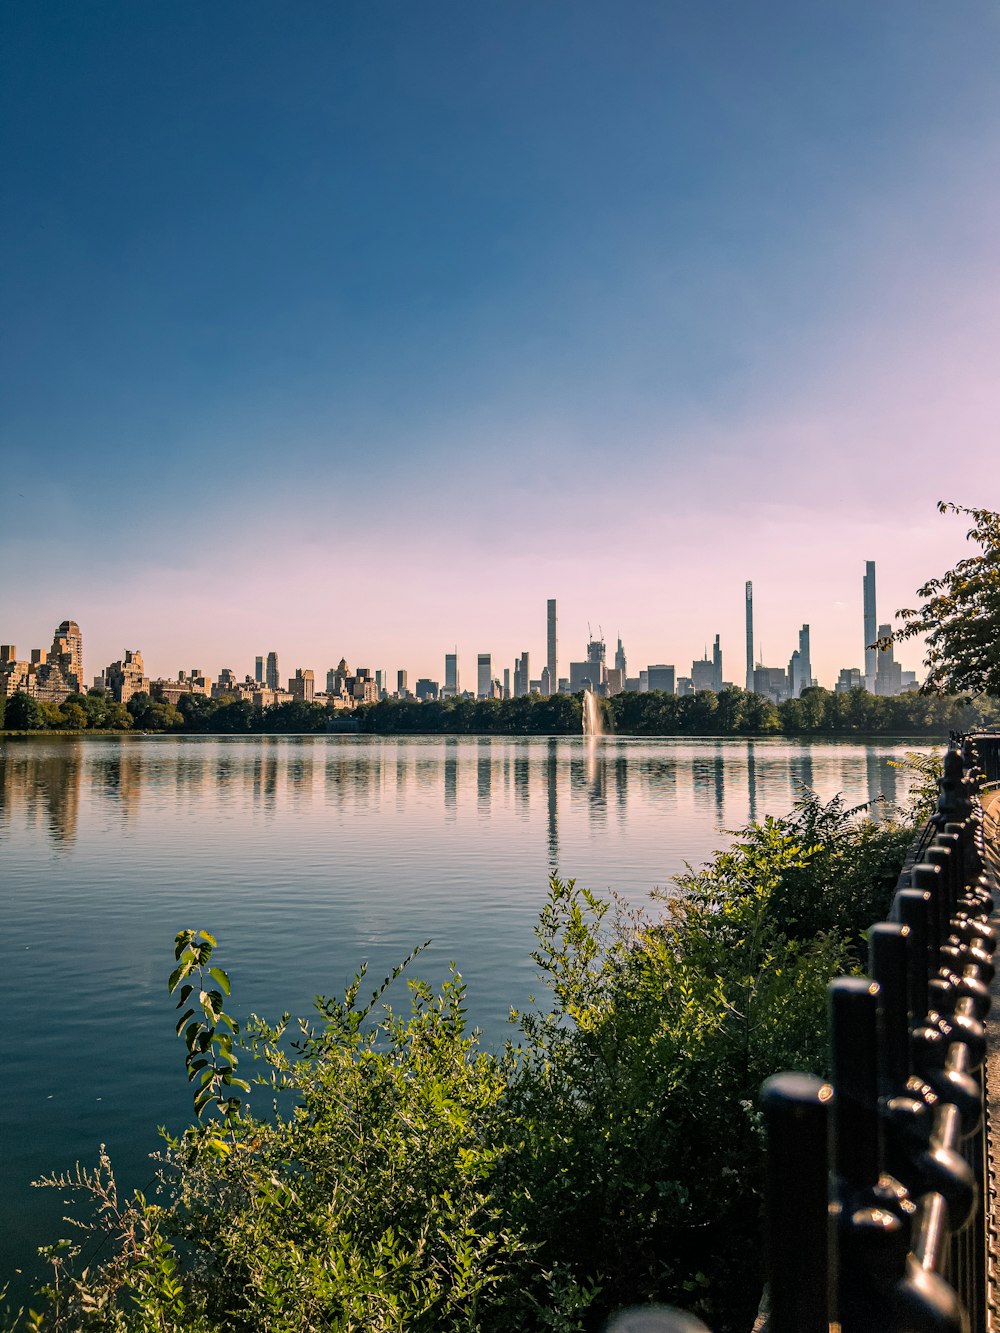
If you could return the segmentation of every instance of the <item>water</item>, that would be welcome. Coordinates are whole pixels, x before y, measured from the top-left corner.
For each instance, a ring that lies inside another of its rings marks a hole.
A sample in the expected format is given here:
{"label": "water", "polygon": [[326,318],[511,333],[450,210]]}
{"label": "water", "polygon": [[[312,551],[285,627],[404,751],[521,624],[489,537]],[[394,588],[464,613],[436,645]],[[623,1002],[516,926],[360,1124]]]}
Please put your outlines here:
{"label": "water", "polygon": [[219,961],[233,976],[235,1012],[307,1013],[313,994],[339,992],[365,958],[376,981],[419,942],[432,939],[418,972],[436,980],[454,958],[468,981],[470,1013],[491,1043],[504,1040],[506,1013],[533,990],[532,930],[551,870],[639,904],[688,862],[699,863],[727,841],[722,830],[789,809],[801,784],[851,800],[904,800],[910,777],[885,762],[907,746],[775,741],[500,738],[229,737],[13,738],[0,742],[0,841],[3,847],[4,929],[0,938],[0,971],[5,1081],[0,1106],[0,1289],[9,1275],[22,1290],[37,1246],[67,1233],[62,1194],[30,1189],[31,1179],[94,1158],[106,1141],[123,1179],[144,1186],[159,1123],[182,1127],[191,1107],[166,984],[177,929],[206,928],[220,937]]}

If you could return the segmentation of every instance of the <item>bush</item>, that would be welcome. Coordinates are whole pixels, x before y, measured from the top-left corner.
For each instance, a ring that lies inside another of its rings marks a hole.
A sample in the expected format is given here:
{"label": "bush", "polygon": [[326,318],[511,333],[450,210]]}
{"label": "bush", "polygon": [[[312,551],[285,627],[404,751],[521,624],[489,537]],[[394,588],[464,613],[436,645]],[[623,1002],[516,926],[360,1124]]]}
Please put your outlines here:
{"label": "bush", "polygon": [[[229,978],[210,966],[211,937],[182,931],[172,986],[190,1008],[179,1021],[201,1121],[163,1154],[159,1203],[138,1196],[119,1207],[109,1164],[48,1183],[80,1188],[97,1202],[99,1227],[114,1223],[111,1255],[81,1275],[72,1274],[73,1249],[55,1249],[46,1309],[26,1326],[58,1330],[294,1330],[519,1333],[597,1329],[614,1307],[658,1298],[698,1310],[719,1330],[748,1329],[761,1286],[756,1262],[762,1143],[756,1098],[761,1080],[782,1067],[825,1071],[825,991],[829,977],[858,966],[861,928],[884,913],[910,830],[806,795],[788,818],[750,826],[700,871],[688,870],[658,916],[617,911],[571,881],[552,880],[538,926],[535,958],[552,998],[515,1018],[517,1036],[499,1053],[485,1051],[467,1025],[463,982],[453,973],[438,991],[411,979],[409,1013],[399,1016],[385,1002],[391,976],[362,1004],[363,970],[341,1000],[320,999],[312,1021],[252,1022],[240,1037],[223,1009]],[[259,1069],[251,1105],[240,1103],[236,1059],[249,1057]]]}

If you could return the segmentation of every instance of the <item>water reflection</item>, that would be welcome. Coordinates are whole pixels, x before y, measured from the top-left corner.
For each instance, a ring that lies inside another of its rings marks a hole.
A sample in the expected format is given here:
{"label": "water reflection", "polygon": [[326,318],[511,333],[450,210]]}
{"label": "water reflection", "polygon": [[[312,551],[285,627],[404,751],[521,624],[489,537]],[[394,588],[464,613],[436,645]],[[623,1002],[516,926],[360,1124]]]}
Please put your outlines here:
{"label": "water reflection", "polygon": [[550,876],[558,875],[559,871],[558,802],[558,771],[557,742],[554,737],[547,740],[546,769],[547,829],[548,867]]}
{"label": "water reflection", "polygon": [[68,740],[58,753],[39,752],[12,745],[0,747],[0,825],[6,829],[15,821],[27,828],[36,829],[43,825],[56,846],[70,848],[76,840],[79,812],[82,769],[80,740]]}
{"label": "water reflection", "polygon": [[544,808],[545,860],[551,873],[559,869],[567,819],[575,827],[580,818],[595,836],[607,830],[610,818],[623,830],[638,818],[681,809],[721,830],[787,810],[807,787],[826,799],[841,791],[850,804],[878,802],[873,814],[883,816],[905,800],[913,775],[889,761],[902,747],[745,741],[635,741],[617,738],[570,739],[458,738],[352,742],[342,738],[262,738],[231,740],[82,740],[78,738],[8,741],[0,749],[0,828],[46,829],[52,842],[68,848],[78,836],[82,806],[115,810],[122,825],[142,821],[145,802],[195,808],[213,804],[274,817],[285,807],[307,809],[318,799],[344,816],[375,811],[388,796],[398,812],[408,812],[428,796],[450,823],[463,819],[468,806],[478,822],[494,820],[504,810],[531,823],[537,805]]}

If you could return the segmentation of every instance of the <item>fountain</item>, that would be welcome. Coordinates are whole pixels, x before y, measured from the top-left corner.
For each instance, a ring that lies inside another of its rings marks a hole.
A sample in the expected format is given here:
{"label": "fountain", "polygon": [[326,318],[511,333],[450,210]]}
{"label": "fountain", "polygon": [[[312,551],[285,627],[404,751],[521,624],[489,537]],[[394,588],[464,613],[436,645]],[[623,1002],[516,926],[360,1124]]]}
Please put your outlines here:
{"label": "fountain", "polygon": [[589,738],[597,737],[603,735],[603,720],[598,697],[591,688],[585,688],[582,698],[583,736]]}

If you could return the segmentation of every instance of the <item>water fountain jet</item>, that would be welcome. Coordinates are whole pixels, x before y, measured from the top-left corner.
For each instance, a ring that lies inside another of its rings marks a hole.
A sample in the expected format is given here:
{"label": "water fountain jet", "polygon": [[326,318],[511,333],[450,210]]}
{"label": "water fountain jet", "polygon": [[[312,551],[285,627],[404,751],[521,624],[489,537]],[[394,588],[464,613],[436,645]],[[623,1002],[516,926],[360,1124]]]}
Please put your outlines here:
{"label": "water fountain jet", "polygon": [[591,738],[603,735],[603,719],[598,698],[591,688],[584,688],[582,699],[583,737]]}

